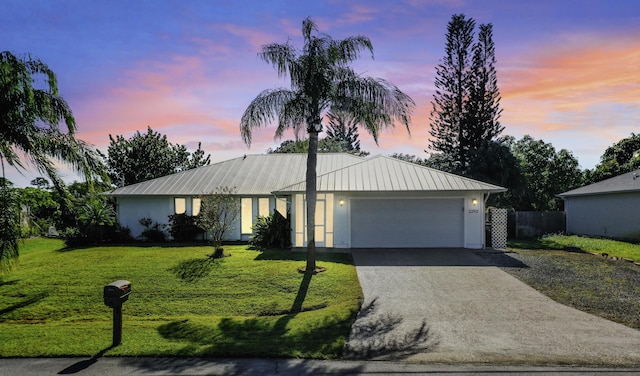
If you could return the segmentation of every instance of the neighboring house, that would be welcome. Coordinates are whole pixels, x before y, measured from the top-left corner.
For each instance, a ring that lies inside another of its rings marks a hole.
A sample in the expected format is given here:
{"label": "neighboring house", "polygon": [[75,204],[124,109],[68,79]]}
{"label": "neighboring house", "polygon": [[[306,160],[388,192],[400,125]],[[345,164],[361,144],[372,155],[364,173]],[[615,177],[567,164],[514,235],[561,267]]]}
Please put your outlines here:
{"label": "neighboring house", "polygon": [[564,200],[566,217],[566,233],[593,236],[598,236],[628,240],[640,241],[640,175],[637,171],[628,173],[557,195]]}
{"label": "neighboring house", "polygon": [[[490,193],[505,192],[504,188],[383,156],[363,158],[347,154],[322,154],[318,155],[317,176],[316,243],[318,247],[340,248],[447,247],[483,248],[485,244],[485,200]],[[292,228],[292,242],[294,247],[306,246],[305,194],[306,154],[267,154],[263,155],[249,155],[116,189],[108,194],[117,200],[117,212],[120,225],[130,228],[133,236],[139,236],[143,228],[139,223],[139,219],[147,217],[159,223],[167,223],[169,215],[176,213],[198,214],[201,196],[213,192],[220,187],[233,187],[241,205],[241,218],[227,240],[248,240],[252,234],[252,226],[257,215],[267,215],[275,209],[284,214],[288,212]]]}

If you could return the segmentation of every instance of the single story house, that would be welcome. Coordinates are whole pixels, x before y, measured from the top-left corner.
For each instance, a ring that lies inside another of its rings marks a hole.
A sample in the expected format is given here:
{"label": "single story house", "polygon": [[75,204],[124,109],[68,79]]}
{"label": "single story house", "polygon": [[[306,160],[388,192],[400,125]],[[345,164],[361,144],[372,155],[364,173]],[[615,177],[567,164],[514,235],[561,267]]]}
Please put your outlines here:
{"label": "single story house", "polygon": [[605,180],[569,191],[558,195],[564,200],[566,217],[566,233],[572,234],[613,238],[640,241],[640,173],[636,171],[627,173]]}
{"label": "single story house", "polygon": [[[330,154],[318,153],[317,178],[316,243],[318,247],[336,248],[457,247],[479,249],[485,246],[485,201],[491,193],[505,192],[504,188],[432,169],[389,157],[379,156],[364,158],[342,153]],[[306,247],[305,192],[306,154],[265,154],[245,156],[116,189],[108,194],[117,200],[117,214],[119,223],[131,230],[133,236],[139,236],[144,228],[139,223],[140,218],[149,218],[158,223],[167,223],[169,215],[176,213],[198,214],[201,196],[223,187],[233,188],[241,206],[240,219],[227,240],[248,240],[252,234],[252,226],[257,215],[265,216],[277,209],[282,214],[289,213],[292,230],[292,243],[294,247]]]}

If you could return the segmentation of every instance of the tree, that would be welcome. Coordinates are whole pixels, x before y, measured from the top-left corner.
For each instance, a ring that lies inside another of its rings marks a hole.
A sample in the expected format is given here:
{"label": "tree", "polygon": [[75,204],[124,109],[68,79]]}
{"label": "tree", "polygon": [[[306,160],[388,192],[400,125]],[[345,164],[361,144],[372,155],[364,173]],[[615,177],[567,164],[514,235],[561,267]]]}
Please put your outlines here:
{"label": "tree", "polygon": [[356,120],[351,117],[347,114],[338,112],[330,112],[326,115],[329,121],[327,125],[327,135],[324,140],[337,142],[341,146],[342,152],[350,153],[360,156],[367,156],[369,153],[360,149],[360,144],[357,124]]}
{"label": "tree", "polygon": [[45,233],[51,225],[58,226],[61,216],[61,204],[54,200],[54,196],[50,191],[43,189],[31,187],[18,189],[21,205],[27,208],[29,216],[32,222],[37,228],[37,232],[30,231],[31,234],[38,235]]}
{"label": "tree", "polygon": [[411,98],[387,81],[358,75],[349,67],[349,63],[358,58],[362,50],[368,50],[373,57],[373,48],[369,39],[361,35],[340,40],[334,40],[328,35],[319,33],[314,22],[308,18],[302,21],[303,48],[299,52],[288,42],[284,44],[269,44],[262,47],[259,57],[276,68],[279,76],[289,76],[291,89],[281,88],[263,91],[251,102],[241,118],[240,127],[242,138],[247,145],[251,144],[253,130],[269,125],[277,116],[278,124],[275,134],[277,138],[281,137],[286,129],[293,129],[296,135],[305,129],[309,137],[309,147],[306,172],[307,224],[307,257],[305,271],[313,273],[316,269],[315,230],[316,190],[316,170],[319,133],[323,130],[322,117],[328,111],[338,111],[349,114],[372,135],[376,143],[381,129],[394,126],[395,121],[402,123],[409,130],[410,115],[415,105]]}
{"label": "tree", "polygon": [[[348,151],[347,141],[341,141],[334,138],[327,137],[318,140],[318,153],[349,153],[361,156],[365,156],[369,153],[362,151],[357,152],[355,151]],[[276,149],[268,149],[266,153],[308,153],[309,149],[309,139],[305,139],[301,140],[285,140]]]}
{"label": "tree", "polygon": [[395,153],[390,156],[394,158],[404,161],[420,165],[426,165],[426,161],[423,159],[414,155],[407,154],[401,153]]}
{"label": "tree", "polygon": [[30,184],[40,189],[42,189],[47,190],[51,188],[49,181],[45,178],[41,177],[38,177],[30,181]]}
{"label": "tree", "polygon": [[600,159],[600,163],[592,170],[585,171],[585,183],[589,184],[604,180],[640,168],[640,136],[633,133],[630,136],[621,140],[607,148]]}
{"label": "tree", "polygon": [[523,191],[525,183],[521,170],[519,162],[511,150],[511,146],[514,142],[512,137],[501,137],[496,140],[484,142],[479,148],[470,154],[470,165],[474,167],[469,170],[467,176],[471,178],[492,184],[508,188],[508,192],[498,195],[494,195],[490,197],[489,205],[504,207],[513,207],[514,198],[521,194]]}
{"label": "tree", "polygon": [[573,189],[582,185],[582,176],[578,162],[569,151],[563,149],[557,152],[553,146],[541,140],[536,140],[527,135],[512,145],[512,151],[518,161],[525,183],[524,191],[514,199],[515,210],[562,210],[562,201],[555,195]]}
{"label": "tree", "polygon": [[[6,50],[0,54],[0,159],[20,169],[24,168],[20,155],[24,155],[40,171],[47,175],[56,188],[63,190],[65,186],[55,168],[54,161],[60,161],[69,165],[90,181],[107,179],[106,169],[98,153],[85,142],[75,139],[76,124],[71,109],[65,100],[58,94],[57,79],[53,71],[45,64],[38,59],[28,56],[21,58],[15,56]],[[34,87],[35,82],[44,82],[44,88]],[[66,131],[60,127],[60,123],[64,123]]]}
{"label": "tree", "polygon": [[109,175],[116,186],[120,187],[172,174],[178,171],[186,170],[210,164],[210,154],[205,157],[200,142],[197,150],[193,153],[189,153],[184,145],[173,145],[168,141],[166,136],[154,131],[148,126],[147,132],[143,134],[138,131],[130,138],[126,140],[121,134],[114,137],[109,135],[110,143],[106,159]]}
{"label": "tree", "polygon": [[241,208],[238,198],[233,195],[235,189],[227,187],[222,187],[215,192],[201,197],[201,204],[200,211],[196,219],[196,225],[208,232],[212,239],[213,245],[215,250],[211,257],[215,258],[219,258],[224,256],[222,245],[224,237],[233,227],[239,216]]}
{"label": "tree", "polygon": [[[0,160],[4,177],[4,162],[19,169],[25,168],[21,158],[26,158],[41,172],[47,175],[57,190],[64,193],[66,186],[58,174],[54,162],[63,162],[82,175],[90,182],[98,180],[108,180],[106,169],[98,152],[82,141],[75,138],[76,125],[71,109],[66,101],[59,95],[56,75],[48,66],[38,59],[30,56],[18,57],[7,51],[0,52]],[[19,233],[12,230],[14,226],[8,225],[3,230],[0,242],[0,258],[18,254],[16,250],[5,249],[16,244]],[[7,187],[3,186],[3,200],[11,200],[11,195],[7,195]],[[2,201],[3,207],[13,207],[13,203]],[[7,210],[3,215],[14,215],[13,211]],[[6,217],[4,223],[14,223]],[[61,127],[62,122],[65,128]]]}
{"label": "tree", "polygon": [[449,165],[445,166],[447,171],[465,175],[473,168],[470,158],[473,153],[497,138],[504,128],[498,122],[501,111],[499,107],[500,96],[497,86],[497,77],[495,69],[495,49],[493,41],[491,24],[480,25],[478,40],[474,45],[475,20],[467,18],[462,14],[452,16],[447,28],[445,56],[441,63],[436,67],[435,92],[433,96],[429,132],[432,138],[429,148],[442,154],[440,160],[451,161]]}
{"label": "tree", "polygon": [[286,140],[281,143],[277,148],[273,149],[269,148],[267,151],[268,154],[277,153],[281,153],[285,154],[290,153],[308,153],[309,147],[309,139],[304,139],[302,140]]}
{"label": "tree", "polygon": [[82,203],[79,209],[78,224],[79,222],[79,233],[87,238],[87,240],[94,243],[99,243],[108,240],[108,232],[116,223],[116,213],[113,205],[106,200],[104,196],[90,195],[82,199]]}

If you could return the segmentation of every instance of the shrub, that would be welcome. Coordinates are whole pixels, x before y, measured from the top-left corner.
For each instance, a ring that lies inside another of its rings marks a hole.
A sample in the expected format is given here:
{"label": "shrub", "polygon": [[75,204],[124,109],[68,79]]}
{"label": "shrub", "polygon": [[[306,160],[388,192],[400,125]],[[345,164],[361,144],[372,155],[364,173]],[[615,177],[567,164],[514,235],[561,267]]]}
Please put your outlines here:
{"label": "shrub", "polygon": [[66,247],[75,247],[89,244],[90,242],[87,235],[79,230],[77,227],[68,227],[60,232],[60,236],[63,240]]}
{"label": "shrub", "polygon": [[204,233],[204,230],[195,224],[196,217],[187,215],[188,214],[175,214],[169,216],[169,232],[175,241],[182,242],[191,241],[197,236]]}
{"label": "shrub", "polygon": [[249,243],[255,246],[265,248],[272,248],[287,249],[291,248],[291,229],[289,219],[281,215],[278,211],[274,211],[274,213],[268,216],[258,216],[255,224],[253,227],[253,236]]}
{"label": "shrub", "polygon": [[163,226],[156,222],[155,223],[149,218],[143,218],[138,221],[141,225],[145,226],[145,230],[142,231],[141,235],[149,241],[154,242],[164,242],[166,239],[165,234],[161,228]]}
{"label": "shrub", "polygon": [[108,243],[116,240],[116,232],[118,228],[115,220],[116,214],[113,205],[100,196],[88,195],[78,200],[77,217],[77,223],[64,229],[60,235],[68,247]]}

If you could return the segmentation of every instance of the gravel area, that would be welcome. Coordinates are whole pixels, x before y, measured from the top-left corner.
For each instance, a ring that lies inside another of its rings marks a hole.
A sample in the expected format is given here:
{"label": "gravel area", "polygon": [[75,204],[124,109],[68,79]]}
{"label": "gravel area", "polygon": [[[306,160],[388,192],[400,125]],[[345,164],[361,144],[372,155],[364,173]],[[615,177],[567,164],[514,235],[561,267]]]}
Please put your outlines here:
{"label": "gravel area", "polygon": [[604,257],[577,251],[549,250],[526,250],[519,249],[504,253],[477,252],[483,259],[517,278],[558,302],[575,308],[628,326],[640,330],[640,266],[626,261],[608,259]]}

